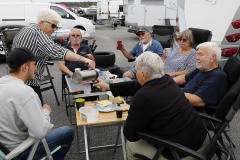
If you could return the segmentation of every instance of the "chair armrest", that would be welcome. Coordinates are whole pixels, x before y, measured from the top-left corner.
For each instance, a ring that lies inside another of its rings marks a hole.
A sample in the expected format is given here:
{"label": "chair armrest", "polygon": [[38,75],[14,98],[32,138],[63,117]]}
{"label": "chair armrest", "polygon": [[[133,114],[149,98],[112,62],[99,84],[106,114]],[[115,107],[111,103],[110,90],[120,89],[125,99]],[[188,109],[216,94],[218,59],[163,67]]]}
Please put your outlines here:
{"label": "chair armrest", "polygon": [[147,141],[153,144],[156,144],[162,147],[167,148],[173,151],[191,156],[198,159],[203,159],[207,158],[203,155],[191,149],[177,143],[169,141],[169,140],[164,139],[160,137],[144,131],[138,131],[137,133],[140,139],[146,140]]}
{"label": "chair armrest", "polygon": [[50,61],[45,61],[45,64],[48,65],[54,65],[54,62]]}
{"label": "chair armrest", "polygon": [[128,59],[128,62],[132,62],[136,60],[136,58],[134,57],[130,59]]}
{"label": "chair armrest", "polygon": [[36,141],[33,137],[29,137],[17,147],[4,157],[6,158],[4,159],[9,160],[17,156],[28,148],[33,145]]}
{"label": "chair armrest", "polygon": [[[29,137],[24,141],[17,147],[4,157],[6,158],[4,159],[8,160],[12,159],[17,156],[31,146],[36,142],[36,139],[32,137]],[[55,125],[51,124],[50,123],[48,131],[51,131],[54,126]]]}
{"label": "chair armrest", "polygon": [[212,122],[221,124],[222,122],[223,121],[219,119],[210,115],[203,113],[198,112],[198,113],[201,117],[202,119],[207,120]]}

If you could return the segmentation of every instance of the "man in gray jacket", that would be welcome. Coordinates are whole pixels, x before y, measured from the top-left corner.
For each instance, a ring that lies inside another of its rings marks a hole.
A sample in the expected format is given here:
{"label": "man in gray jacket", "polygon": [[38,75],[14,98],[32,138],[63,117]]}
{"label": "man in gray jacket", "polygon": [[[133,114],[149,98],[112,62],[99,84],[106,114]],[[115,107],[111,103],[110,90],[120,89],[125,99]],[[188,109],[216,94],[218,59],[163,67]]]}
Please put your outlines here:
{"label": "man in gray jacket", "polygon": [[[68,126],[64,126],[53,130],[47,134],[49,128],[51,124],[49,115],[52,111],[50,106],[46,104],[42,106],[39,98],[32,88],[25,84],[28,80],[32,80],[34,77],[36,66],[36,61],[41,60],[44,56],[35,56],[29,49],[25,48],[15,48],[10,54],[7,59],[9,68],[11,74],[3,76],[0,80],[0,102],[1,100],[0,109],[0,142],[2,143],[11,151],[24,141],[30,136],[37,139],[41,139],[45,136],[50,149],[53,149],[60,145],[61,149],[56,152],[53,156],[53,160],[54,159],[60,160],[64,158],[68,151],[71,145],[74,135],[73,129]],[[33,159],[38,159],[46,155],[44,149],[40,144]],[[21,154],[16,158],[20,159],[26,159],[31,149],[27,149],[26,151]]]}

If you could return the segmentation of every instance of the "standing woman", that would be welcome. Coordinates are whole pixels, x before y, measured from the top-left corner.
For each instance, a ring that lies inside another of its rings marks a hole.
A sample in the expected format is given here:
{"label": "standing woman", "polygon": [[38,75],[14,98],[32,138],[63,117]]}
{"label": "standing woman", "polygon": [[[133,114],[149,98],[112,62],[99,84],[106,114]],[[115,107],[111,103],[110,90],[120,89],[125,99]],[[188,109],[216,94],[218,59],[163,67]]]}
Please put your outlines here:
{"label": "standing woman", "polygon": [[164,63],[164,72],[174,77],[180,75],[185,74],[183,75],[187,74],[195,69],[196,69],[196,51],[193,47],[194,43],[194,40],[193,35],[191,30],[186,30],[182,32],[181,33],[178,39],[179,47],[176,48],[171,50],[172,49],[164,49],[164,53],[163,57]]}

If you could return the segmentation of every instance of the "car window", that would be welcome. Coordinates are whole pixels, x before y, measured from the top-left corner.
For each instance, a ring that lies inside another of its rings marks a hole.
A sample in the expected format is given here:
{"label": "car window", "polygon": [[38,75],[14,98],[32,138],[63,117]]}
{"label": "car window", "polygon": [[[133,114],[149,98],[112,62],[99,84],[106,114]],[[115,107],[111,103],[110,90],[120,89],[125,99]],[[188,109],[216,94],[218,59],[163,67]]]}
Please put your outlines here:
{"label": "car window", "polygon": [[75,20],[75,18],[70,14],[61,8],[60,8],[56,6],[51,6],[50,8],[55,11],[64,19],[71,19]]}

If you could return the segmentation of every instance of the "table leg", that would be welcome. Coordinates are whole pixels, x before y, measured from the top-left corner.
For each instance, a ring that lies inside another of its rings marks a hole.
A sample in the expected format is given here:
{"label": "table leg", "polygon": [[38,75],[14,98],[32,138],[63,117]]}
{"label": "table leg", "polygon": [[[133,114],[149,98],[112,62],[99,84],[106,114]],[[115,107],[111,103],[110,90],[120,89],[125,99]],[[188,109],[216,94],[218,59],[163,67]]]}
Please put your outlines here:
{"label": "table leg", "polygon": [[75,125],[76,129],[77,143],[77,147],[78,151],[80,151],[79,138],[78,127],[76,123]]}
{"label": "table leg", "polygon": [[85,125],[83,126],[84,136],[85,148],[86,154],[85,152],[86,156],[86,160],[89,160],[89,154],[88,141],[87,135],[86,126]]}
{"label": "table leg", "polygon": [[126,155],[125,141],[125,136],[124,138],[123,131],[124,123],[122,123],[121,126],[121,136],[122,144],[123,154],[124,160],[127,160]]}
{"label": "table leg", "polygon": [[121,125],[123,124],[118,124],[118,127],[117,136],[114,148],[114,152],[116,152],[118,142],[119,138],[119,136],[121,133]]}

